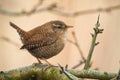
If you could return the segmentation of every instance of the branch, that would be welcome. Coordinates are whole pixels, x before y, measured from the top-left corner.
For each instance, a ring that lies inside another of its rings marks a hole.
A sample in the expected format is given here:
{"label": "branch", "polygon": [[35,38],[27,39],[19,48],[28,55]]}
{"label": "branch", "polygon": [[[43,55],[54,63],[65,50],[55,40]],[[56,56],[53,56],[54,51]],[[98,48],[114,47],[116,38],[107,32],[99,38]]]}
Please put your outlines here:
{"label": "branch", "polygon": [[79,63],[73,66],[72,69],[75,69],[84,63],[86,62],[82,60],[80,60]]}
{"label": "branch", "polygon": [[100,23],[99,24],[99,19],[100,15],[99,14],[97,22],[95,26],[97,27],[93,28],[94,30],[94,34],[92,34],[92,41],[88,55],[87,59],[85,63],[84,69],[89,69],[90,65],[91,58],[95,47],[98,43],[99,45],[99,42],[96,43],[96,41],[97,35],[103,32],[103,29],[99,29]]}
{"label": "branch", "polygon": [[120,5],[111,6],[103,8],[91,9],[89,9],[81,11],[77,11],[70,13],[71,12],[66,12],[60,9],[59,8],[56,3],[52,3],[52,4],[45,7],[39,8],[38,10],[38,7],[42,4],[44,0],[39,0],[38,4],[37,4],[34,6],[33,7],[30,11],[25,11],[21,10],[20,12],[14,12],[0,8],[0,13],[5,15],[16,16],[31,15],[35,13],[37,13],[45,11],[53,12],[53,13],[61,16],[72,17],[83,15],[96,13],[99,12],[111,12],[109,11],[120,9]]}
{"label": "branch", "polygon": [[73,66],[72,69],[74,69],[78,67],[84,63],[85,63],[86,60],[81,49],[79,44],[78,43],[78,42],[75,32],[72,32],[72,35],[75,42],[74,42],[70,40],[67,41],[75,45],[77,48],[79,52],[82,59],[82,60],[79,61],[79,63]]}
{"label": "branch", "polygon": [[61,70],[61,72],[65,74],[69,79],[70,80],[80,80],[80,79],[66,71],[59,63],[59,66]]}
{"label": "branch", "polygon": [[51,9],[51,11],[52,11],[58,15],[63,16],[70,17],[74,17],[78,16],[83,15],[91,14],[99,12],[111,12],[109,11],[120,9],[120,5],[114,5],[116,6],[112,6],[104,8],[90,9],[85,10],[81,11],[77,11],[72,13],[68,12],[65,12],[56,8],[55,9]]}
{"label": "branch", "polygon": [[13,45],[17,47],[20,45],[10,39],[4,36],[0,36],[0,39],[7,42],[12,44]]}
{"label": "branch", "polygon": [[39,3],[34,6],[33,7],[30,11],[27,11],[23,10],[19,12],[14,12],[10,11],[0,8],[0,13],[5,15],[14,16],[28,16],[36,13],[45,11],[49,11],[55,8],[56,6],[56,4],[54,3],[45,7],[43,7],[39,9],[37,9],[42,3],[39,2]]}
{"label": "branch", "polygon": [[[60,70],[60,68],[56,66],[51,67],[46,70],[43,69],[46,68],[46,65],[36,64],[35,65],[31,65],[26,67],[21,68],[8,71],[1,71],[0,74],[0,80],[69,80],[69,79],[66,75],[61,73]],[[115,77],[116,75],[117,77],[117,73],[113,73],[101,71],[93,70],[76,70],[70,69],[66,71],[73,75],[80,78],[85,78],[94,79],[109,80]]]}
{"label": "branch", "polygon": [[78,43],[77,37],[75,36],[75,32],[72,32],[73,37],[75,41],[75,43],[74,43],[78,49],[79,52],[83,61],[87,61],[86,60],[80,47]]}

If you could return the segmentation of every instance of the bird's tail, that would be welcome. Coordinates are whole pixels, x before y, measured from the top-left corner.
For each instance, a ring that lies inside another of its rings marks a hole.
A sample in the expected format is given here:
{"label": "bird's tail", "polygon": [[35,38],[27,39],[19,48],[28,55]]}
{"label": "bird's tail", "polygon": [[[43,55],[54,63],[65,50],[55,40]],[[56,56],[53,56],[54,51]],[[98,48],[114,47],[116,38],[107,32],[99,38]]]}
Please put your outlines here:
{"label": "bird's tail", "polygon": [[23,38],[26,38],[27,34],[27,32],[20,28],[16,25],[14,23],[10,22],[10,26],[11,26],[15,29],[16,29],[20,36],[23,42],[24,42]]}

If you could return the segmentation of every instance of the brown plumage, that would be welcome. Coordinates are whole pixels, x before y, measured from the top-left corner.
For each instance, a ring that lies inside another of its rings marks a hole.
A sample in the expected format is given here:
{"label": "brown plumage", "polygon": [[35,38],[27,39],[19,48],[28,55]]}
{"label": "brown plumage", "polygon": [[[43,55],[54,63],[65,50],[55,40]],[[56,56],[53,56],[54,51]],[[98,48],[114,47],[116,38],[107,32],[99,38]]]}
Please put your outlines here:
{"label": "brown plumage", "polygon": [[41,63],[39,59],[42,59],[46,61],[46,59],[48,59],[58,54],[64,47],[66,41],[66,37],[67,29],[73,26],[69,26],[64,23],[64,22],[56,20],[57,21],[51,21],[46,23],[31,30],[27,32],[23,30],[13,23],[11,21],[10,24],[14,29],[16,29],[20,36],[21,40],[23,44],[23,46],[19,49],[27,49],[31,54],[37,58],[40,63]]}

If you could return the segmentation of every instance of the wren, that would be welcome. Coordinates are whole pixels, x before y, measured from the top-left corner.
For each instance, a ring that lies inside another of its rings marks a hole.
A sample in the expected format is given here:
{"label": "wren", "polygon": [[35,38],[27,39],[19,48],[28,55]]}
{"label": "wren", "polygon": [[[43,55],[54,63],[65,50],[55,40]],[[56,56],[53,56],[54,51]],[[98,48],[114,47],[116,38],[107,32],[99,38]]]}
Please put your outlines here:
{"label": "wren", "polygon": [[36,57],[40,64],[42,62],[39,60],[43,60],[46,61],[49,65],[50,63],[46,60],[56,55],[61,52],[61,49],[62,51],[65,45],[66,41],[66,39],[67,29],[72,27],[73,26],[69,26],[64,23],[64,22],[57,20],[54,21],[51,21],[44,24],[33,29],[29,31],[25,31],[16,25],[14,23],[10,22],[10,26],[11,26],[15,29],[16,29],[20,36],[21,42],[22,40],[23,46],[19,49],[27,49],[29,53],[30,53],[35,57]]}

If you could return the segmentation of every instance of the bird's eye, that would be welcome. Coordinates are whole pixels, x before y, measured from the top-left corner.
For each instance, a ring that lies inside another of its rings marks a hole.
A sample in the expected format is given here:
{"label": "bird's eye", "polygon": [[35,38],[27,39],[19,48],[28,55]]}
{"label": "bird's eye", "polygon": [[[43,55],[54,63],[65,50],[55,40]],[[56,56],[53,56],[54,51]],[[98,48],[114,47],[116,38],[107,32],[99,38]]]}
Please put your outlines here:
{"label": "bird's eye", "polygon": [[57,26],[57,28],[61,29],[61,26]]}
{"label": "bird's eye", "polygon": [[61,25],[57,24],[53,24],[54,27],[60,29],[62,28]]}

